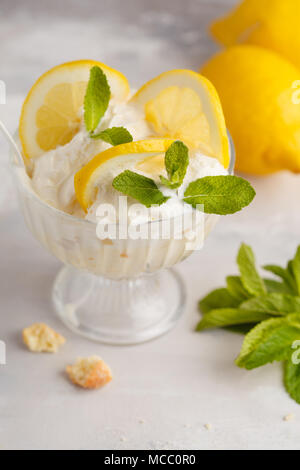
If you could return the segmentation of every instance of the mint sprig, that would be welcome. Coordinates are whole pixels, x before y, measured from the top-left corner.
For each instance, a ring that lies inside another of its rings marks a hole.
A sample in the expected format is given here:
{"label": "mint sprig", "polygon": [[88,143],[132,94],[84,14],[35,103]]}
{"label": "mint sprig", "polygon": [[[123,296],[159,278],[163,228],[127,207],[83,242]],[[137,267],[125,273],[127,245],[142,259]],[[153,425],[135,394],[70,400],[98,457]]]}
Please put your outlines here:
{"label": "mint sprig", "polygon": [[284,366],[284,381],[285,387],[292,399],[294,399],[299,405],[300,403],[300,366],[299,364],[295,364],[293,363],[291,358],[287,360]]}
{"label": "mint sprig", "polygon": [[228,289],[224,288],[220,288],[213,291],[205,297],[199,302],[199,307],[200,311],[204,314],[216,309],[235,308],[239,306],[240,302],[230,293]]}
{"label": "mint sprig", "polygon": [[[240,276],[227,276],[227,287],[220,288],[213,291],[199,302],[199,308],[203,315],[202,319],[197,326],[197,331],[201,331],[211,328],[224,328],[244,334],[245,336],[241,351],[235,363],[240,367],[250,370],[275,361],[284,361],[284,381],[286,389],[292,398],[300,404],[300,364],[293,363],[293,342],[300,339],[300,297],[298,291],[298,280],[300,280],[300,245],[293,260],[289,261],[286,269],[276,265],[268,265],[263,268],[281,280],[267,279],[262,279],[256,267],[254,253],[249,246],[242,243],[237,258]],[[298,356],[300,360],[300,350]]]}
{"label": "mint sprig", "polygon": [[291,294],[293,294],[293,291],[283,282],[278,281],[271,279],[264,278],[263,280],[268,292],[271,293]]}
{"label": "mint sprig", "polygon": [[240,354],[236,360],[236,364],[240,367],[250,370],[254,369],[275,361],[282,361],[288,359],[291,354],[291,347],[294,341],[300,338],[300,314],[291,314],[284,318],[271,318],[260,323],[255,327],[246,335]]}
{"label": "mint sprig", "polygon": [[240,276],[228,276],[226,279],[227,288],[230,294],[240,303],[249,298],[249,294],[245,288],[244,287]]}
{"label": "mint sprig", "polygon": [[91,138],[96,140],[100,139],[114,146],[126,143],[132,142],[133,138],[129,131],[123,127],[116,127],[108,128],[96,134],[94,132],[98,126],[108,107],[111,96],[110,87],[106,75],[99,66],[93,66],[90,71],[90,75],[84,100],[84,118],[86,130],[89,132]]}
{"label": "mint sprig", "polygon": [[209,176],[201,178],[189,184],[184,194],[184,202],[191,204],[194,208],[198,205],[203,205],[205,213],[212,214],[225,215],[232,214],[239,211],[251,203],[255,196],[255,191],[247,180],[239,177],[228,175],[220,175],[218,176]]}
{"label": "mint sprig", "polygon": [[250,246],[242,244],[237,257],[237,261],[241,274],[241,278],[244,288],[251,294],[256,296],[263,295],[267,293],[266,288],[262,279],[258,273],[255,266],[255,259],[254,254]]}
{"label": "mint sprig", "polygon": [[99,66],[93,66],[90,71],[90,76],[84,100],[84,118],[85,124],[87,131],[92,132],[96,129],[101,119],[104,115],[108,107],[111,95],[110,88],[107,78],[105,74]]}
{"label": "mint sprig", "polygon": [[211,310],[208,314],[203,317],[202,321],[197,325],[197,331],[201,331],[207,329],[219,327],[225,327],[248,324],[250,323],[254,324],[270,318],[269,315],[265,314],[262,312],[254,312],[237,308],[220,308],[215,310]]}
{"label": "mint sprig", "polygon": [[267,265],[263,267],[263,269],[269,272],[282,279],[283,282],[287,290],[291,292],[292,293],[297,293],[298,291],[295,279],[294,279],[293,275],[289,270],[288,268],[286,269],[276,265]]}
{"label": "mint sprig", "polygon": [[135,199],[145,206],[149,208],[153,205],[160,205],[167,201],[169,198],[164,196],[162,192],[158,188],[153,180],[137,173],[133,172],[129,170],[125,170],[114,179],[112,184],[115,189],[122,193]]}
{"label": "mint sprig", "polygon": [[161,183],[170,188],[175,189],[179,188],[182,184],[185,176],[189,162],[189,155],[187,146],[183,142],[179,141],[174,141],[171,145],[166,152],[165,157],[165,167],[168,175],[168,179],[160,175]]}
{"label": "mint sprig", "polygon": [[[251,203],[255,196],[255,192],[250,183],[242,178],[229,175],[219,176],[203,177],[189,184],[184,194],[183,201],[198,209],[199,204],[205,213],[223,215],[235,213]],[[161,176],[160,177],[162,183],[172,189],[177,189],[182,183],[187,170],[189,160],[187,147],[181,141],[175,141],[168,149],[165,156],[165,164],[169,180]],[[142,188],[139,192],[139,199],[135,197],[131,186],[126,188],[126,177],[122,181],[122,186],[112,184],[116,189],[125,194],[130,191],[132,197],[138,200],[143,204],[145,200],[149,205],[149,199],[146,194],[147,188]],[[153,187],[158,188],[154,180],[150,180]],[[160,197],[161,204],[167,201],[168,197],[164,199]]]}
{"label": "mint sprig", "polygon": [[113,128],[108,128],[97,134],[91,134],[91,136],[90,137],[96,140],[100,139],[112,145],[113,146],[122,145],[120,144],[128,143],[133,141],[133,137],[127,129],[123,127],[111,127]]}
{"label": "mint sprig", "polygon": [[271,293],[266,295],[258,297],[253,297],[248,300],[243,302],[240,306],[243,310],[248,310],[256,312],[263,312],[271,316],[280,316],[291,313],[291,312],[300,313],[300,297],[285,294]]}
{"label": "mint sprig", "polygon": [[300,293],[300,247],[299,247],[294,258],[291,262],[289,266],[291,271],[290,271],[294,276],[294,277],[296,284],[296,288],[299,295]]}

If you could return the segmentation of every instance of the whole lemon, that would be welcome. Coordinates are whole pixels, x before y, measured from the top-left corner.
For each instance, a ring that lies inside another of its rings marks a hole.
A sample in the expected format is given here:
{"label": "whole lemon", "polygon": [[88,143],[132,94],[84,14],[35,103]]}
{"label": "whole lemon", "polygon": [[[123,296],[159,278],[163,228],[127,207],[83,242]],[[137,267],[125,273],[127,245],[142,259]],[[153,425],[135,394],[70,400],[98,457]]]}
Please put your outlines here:
{"label": "whole lemon", "polygon": [[288,59],[293,63],[300,68],[300,37],[299,33],[300,11],[300,0],[245,0],[224,18],[219,20],[212,24],[211,31],[216,40],[226,46],[236,45],[240,43],[258,45],[275,51]]}
{"label": "whole lemon", "polygon": [[224,110],[227,126],[233,137],[237,153],[237,167],[239,171],[255,174],[266,174],[285,169],[298,173],[300,169],[300,95],[298,88],[300,73],[296,67],[275,53],[262,48],[251,46],[235,46],[216,55],[203,66],[201,73],[213,82],[219,93]]}

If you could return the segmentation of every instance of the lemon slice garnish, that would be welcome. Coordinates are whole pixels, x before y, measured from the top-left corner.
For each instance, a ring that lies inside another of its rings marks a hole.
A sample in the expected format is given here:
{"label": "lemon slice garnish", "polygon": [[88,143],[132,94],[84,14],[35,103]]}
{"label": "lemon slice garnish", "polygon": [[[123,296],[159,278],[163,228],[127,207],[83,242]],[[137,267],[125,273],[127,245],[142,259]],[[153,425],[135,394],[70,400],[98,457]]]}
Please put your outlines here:
{"label": "lemon slice garnish", "polygon": [[153,176],[159,175],[164,167],[164,155],[167,150],[174,140],[168,139],[153,139],[134,142],[132,142],[109,148],[109,149],[96,155],[93,159],[76,174],[74,179],[76,196],[82,208],[87,212],[89,207],[93,204],[97,195],[97,185],[106,181],[106,177],[111,180],[112,176],[128,168],[148,172]]}
{"label": "lemon slice garnish", "polygon": [[81,126],[81,112],[89,76],[90,69],[94,66],[99,66],[106,75],[111,88],[111,96],[121,101],[127,100],[130,90],[127,79],[119,72],[99,62],[88,60],[81,60],[67,63],[54,67],[39,78],[30,91],[24,103],[21,114],[19,129],[20,138],[24,155],[29,159],[38,157],[45,152],[70,142]]}
{"label": "lemon slice garnish", "polygon": [[218,158],[224,167],[228,167],[230,158],[228,137],[223,112],[219,98],[215,89],[209,81],[198,73],[188,70],[174,70],[163,74],[145,84],[133,97],[130,102],[140,108],[144,113],[147,120],[156,136],[171,138],[181,140],[192,149],[197,149],[208,155]]}

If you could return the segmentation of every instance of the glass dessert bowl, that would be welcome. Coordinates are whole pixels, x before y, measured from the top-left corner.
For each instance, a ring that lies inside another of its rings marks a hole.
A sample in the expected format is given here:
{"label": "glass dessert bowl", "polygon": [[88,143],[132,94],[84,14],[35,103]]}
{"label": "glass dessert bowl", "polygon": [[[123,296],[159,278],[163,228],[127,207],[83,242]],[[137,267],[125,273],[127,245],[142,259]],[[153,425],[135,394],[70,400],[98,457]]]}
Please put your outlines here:
{"label": "glass dessert bowl", "polygon": [[[222,109],[215,91],[209,81],[192,71],[167,72],[146,84],[133,97],[129,97],[128,84],[124,76],[102,64],[89,61],[80,61],[56,67],[40,78],[32,88],[23,106],[19,130],[22,158],[12,152],[11,159],[25,222],[35,239],[65,265],[57,276],[53,290],[53,300],[56,313],[71,330],[98,342],[122,345],[140,343],[162,335],[173,327],[184,310],[186,296],[184,284],[172,267],[199,249],[221,215],[234,213],[250,203],[255,194],[249,183],[233,175],[235,154],[232,142],[226,130]],[[115,217],[101,211],[108,207],[113,209]],[[164,138],[165,128],[171,135],[173,126],[175,135]],[[173,103],[171,114],[166,103]],[[59,125],[54,127],[58,115]]]}
{"label": "glass dessert bowl", "polygon": [[[59,273],[55,282],[52,295],[55,311],[66,326],[75,332],[94,340],[110,344],[134,344],[150,340],[167,332],[174,326],[184,311],[186,298],[186,293],[184,283],[178,273],[172,268],[200,248],[204,240],[215,226],[219,215],[207,214],[195,225],[196,218],[192,217],[193,228],[198,228],[198,236],[191,240],[183,234],[170,239],[108,239],[100,240],[97,235],[97,223],[70,215],[50,206],[38,197],[31,187],[30,179],[11,153],[11,160],[19,195],[20,206],[27,226],[39,243],[65,265]],[[162,233],[163,220],[144,223],[151,234]],[[232,141],[229,174],[233,173],[235,157]],[[109,227],[117,234],[122,232],[122,226]]]}

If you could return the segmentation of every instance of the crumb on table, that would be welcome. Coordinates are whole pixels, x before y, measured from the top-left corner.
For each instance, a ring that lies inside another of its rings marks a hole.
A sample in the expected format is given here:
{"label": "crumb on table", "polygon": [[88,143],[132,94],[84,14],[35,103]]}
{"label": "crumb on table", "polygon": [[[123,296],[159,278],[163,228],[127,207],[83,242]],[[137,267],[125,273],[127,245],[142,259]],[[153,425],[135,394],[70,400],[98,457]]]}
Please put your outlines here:
{"label": "crumb on table", "polygon": [[286,422],[291,421],[294,419],[294,415],[291,413],[289,414],[285,416],[284,416],[283,420]]}
{"label": "crumb on table", "polygon": [[44,323],[35,323],[29,327],[25,328],[22,333],[24,342],[30,351],[35,352],[43,352],[56,353],[60,347],[62,345],[66,342],[65,338]]}
{"label": "crumb on table", "polygon": [[68,375],[70,380],[75,384],[83,388],[88,389],[97,389],[109,383],[112,379],[112,374],[110,369],[106,363],[102,359],[97,356],[93,356],[86,358],[78,358],[74,365],[67,366],[66,371]]}
{"label": "crumb on table", "polygon": [[212,429],[212,424],[208,423],[203,426],[209,431],[213,430]]}

